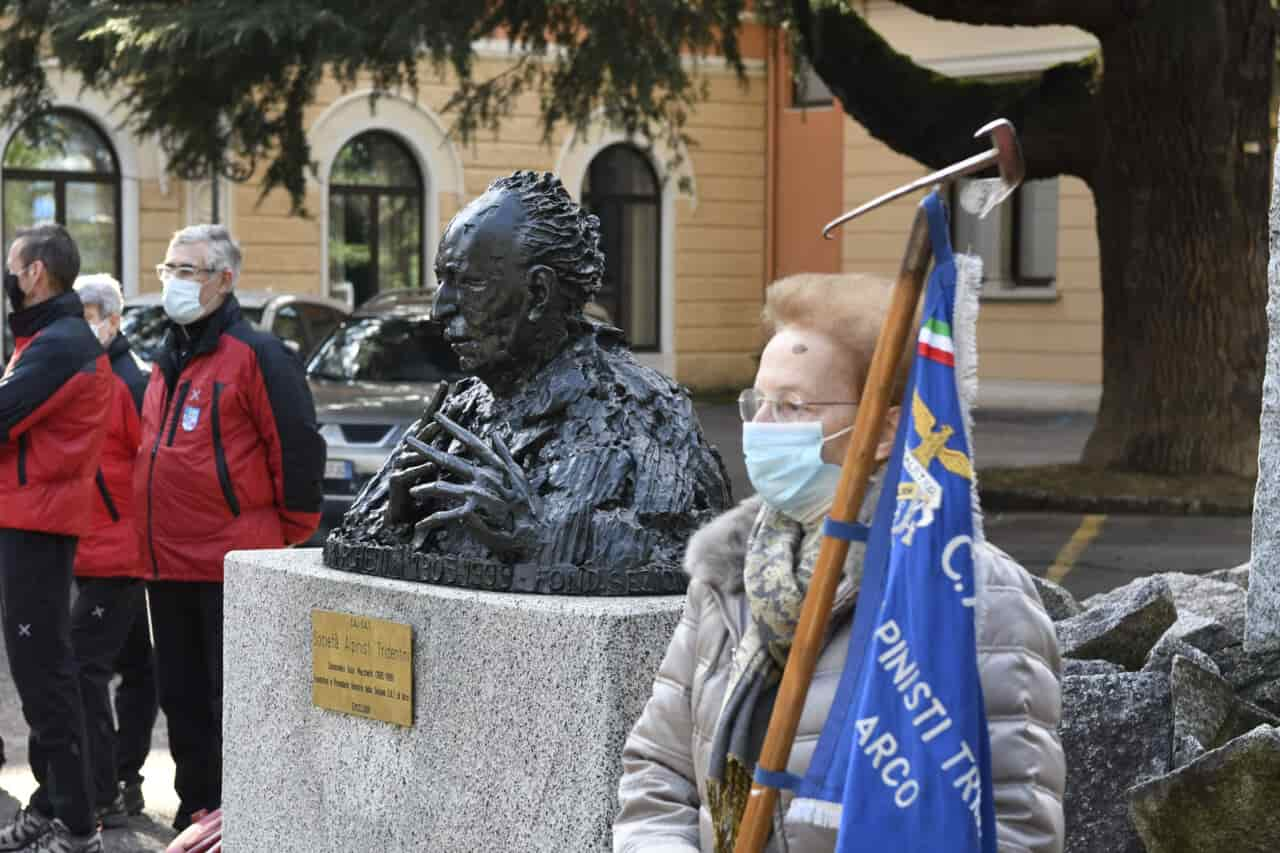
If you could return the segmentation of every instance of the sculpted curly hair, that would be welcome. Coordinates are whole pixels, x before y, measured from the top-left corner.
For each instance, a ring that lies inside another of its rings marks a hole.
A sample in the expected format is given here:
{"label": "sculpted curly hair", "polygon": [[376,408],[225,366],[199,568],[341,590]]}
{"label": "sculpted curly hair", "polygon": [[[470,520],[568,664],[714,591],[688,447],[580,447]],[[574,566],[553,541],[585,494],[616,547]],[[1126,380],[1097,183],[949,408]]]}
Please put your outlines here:
{"label": "sculpted curly hair", "polygon": [[515,236],[529,264],[543,264],[553,269],[562,285],[572,313],[577,313],[601,288],[606,259],[600,249],[599,219],[583,210],[570,196],[557,176],[551,173],[522,170],[491,182],[488,192],[500,190],[515,193],[520,200],[526,215],[526,223]]}

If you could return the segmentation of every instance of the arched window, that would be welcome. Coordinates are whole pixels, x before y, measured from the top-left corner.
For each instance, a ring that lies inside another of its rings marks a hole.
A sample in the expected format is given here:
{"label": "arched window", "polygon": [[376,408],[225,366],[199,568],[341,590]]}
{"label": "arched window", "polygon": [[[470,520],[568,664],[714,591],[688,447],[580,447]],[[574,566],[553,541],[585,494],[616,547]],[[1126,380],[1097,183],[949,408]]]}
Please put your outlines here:
{"label": "arched window", "polygon": [[116,155],[105,135],[88,119],[75,111],[59,109],[33,116],[21,126],[8,143],[4,153],[3,206],[5,247],[9,245],[18,229],[44,222],[58,222],[66,227],[78,246],[83,273],[107,272],[120,279],[122,270],[120,172]]}
{"label": "arched window", "polygon": [[638,149],[626,144],[614,144],[605,148],[593,158],[584,181],[582,195],[584,206],[601,219],[601,249],[606,255],[604,284],[596,301],[608,311],[613,323],[625,331],[634,349],[640,351],[654,351],[660,349],[660,192],[657,177],[649,161]]}
{"label": "arched window", "polygon": [[369,130],[346,143],[335,158],[330,175],[329,202],[329,256],[331,288],[349,283],[357,305],[382,290],[421,287],[424,281],[424,257],[422,237],[424,186],[419,166],[404,145],[390,133]]}

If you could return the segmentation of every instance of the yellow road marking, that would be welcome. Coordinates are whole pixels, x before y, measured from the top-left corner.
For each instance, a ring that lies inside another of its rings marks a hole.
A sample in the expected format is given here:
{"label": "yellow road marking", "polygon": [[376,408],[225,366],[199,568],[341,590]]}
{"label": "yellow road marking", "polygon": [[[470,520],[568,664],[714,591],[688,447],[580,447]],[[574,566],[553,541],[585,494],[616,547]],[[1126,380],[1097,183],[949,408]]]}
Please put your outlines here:
{"label": "yellow road marking", "polygon": [[1078,528],[1060,550],[1045,576],[1050,581],[1060,583],[1072,569],[1075,562],[1101,532],[1107,517],[1105,514],[1091,514],[1084,516]]}

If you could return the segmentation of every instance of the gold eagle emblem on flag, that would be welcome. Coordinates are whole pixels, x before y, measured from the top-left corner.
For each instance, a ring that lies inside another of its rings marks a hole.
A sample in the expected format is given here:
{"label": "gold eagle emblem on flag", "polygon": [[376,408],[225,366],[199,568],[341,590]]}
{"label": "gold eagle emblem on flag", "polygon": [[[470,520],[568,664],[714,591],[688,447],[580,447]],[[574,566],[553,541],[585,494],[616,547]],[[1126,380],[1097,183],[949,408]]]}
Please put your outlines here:
{"label": "gold eagle emblem on flag", "polygon": [[971,462],[968,456],[961,451],[946,447],[946,443],[956,431],[952,426],[944,424],[935,431],[937,420],[922,399],[917,389],[913,395],[912,410],[913,425],[922,442],[911,452],[926,469],[933,459],[937,458],[944,468],[952,473],[972,481],[974,476]]}
{"label": "gold eagle emblem on flag", "polygon": [[946,446],[956,429],[946,423],[940,426],[916,389],[912,402],[912,425],[920,440],[920,444],[906,453],[903,466],[912,482],[899,484],[897,496],[899,504],[893,528],[894,534],[901,534],[904,545],[910,545],[916,529],[930,525],[942,499],[942,486],[927,470],[935,457],[947,471],[972,481],[974,474],[971,461],[964,452]]}

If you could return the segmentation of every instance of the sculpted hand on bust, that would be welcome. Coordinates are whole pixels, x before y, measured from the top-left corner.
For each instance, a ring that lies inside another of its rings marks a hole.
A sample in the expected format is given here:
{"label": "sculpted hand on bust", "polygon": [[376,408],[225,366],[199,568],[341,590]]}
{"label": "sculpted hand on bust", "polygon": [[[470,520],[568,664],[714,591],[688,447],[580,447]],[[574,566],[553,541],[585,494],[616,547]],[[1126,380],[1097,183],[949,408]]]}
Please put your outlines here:
{"label": "sculpted hand on bust", "polygon": [[442,382],[428,403],[422,416],[407,429],[402,446],[385,465],[383,471],[370,485],[386,484],[383,488],[374,488],[361,495],[353,505],[351,513],[358,515],[368,511],[371,505],[385,497],[384,521],[389,526],[408,521],[415,514],[410,492],[412,486],[436,476],[438,468],[406,443],[410,436],[421,442],[432,442],[439,436],[441,427],[433,418],[449,391],[449,384]]}
{"label": "sculpted hand on bust", "polygon": [[[406,441],[435,467],[433,472],[424,471],[421,484],[410,486],[409,493],[416,502],[427,503],[440,499],[460,501],[460,505],[448,510],[438,510],[415,524],[414,544],[418,548],[431,529],[459,520],[493,551],[526,553],[537,538],[538,521],[535,500],[523,471],[499,436],[492,436],[492,449],[476,436],[441,413],[436,413],[435,422],[470,451],[474,461],[465,460],[461,454],[446,453],[410,436]],[[441,472],[448,472],[462,482],[452,482],[439,478]]]}

